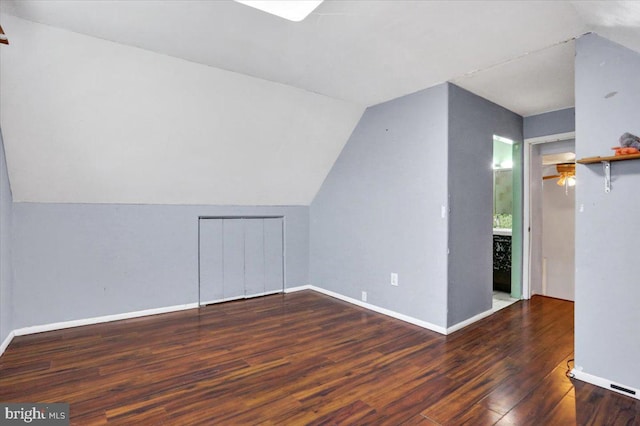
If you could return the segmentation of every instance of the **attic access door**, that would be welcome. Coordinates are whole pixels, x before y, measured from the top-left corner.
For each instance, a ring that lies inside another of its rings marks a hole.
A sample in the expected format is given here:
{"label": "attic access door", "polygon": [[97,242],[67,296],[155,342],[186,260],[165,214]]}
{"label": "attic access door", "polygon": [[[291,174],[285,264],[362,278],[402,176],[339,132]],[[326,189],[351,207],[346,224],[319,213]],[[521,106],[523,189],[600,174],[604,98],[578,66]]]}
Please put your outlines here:
{"label": "attic access door", "polygon": [[284,268],[283,217],[252,217],[248,218],[199,218],[199,304],[203,305],[282,292],[284,287]]}

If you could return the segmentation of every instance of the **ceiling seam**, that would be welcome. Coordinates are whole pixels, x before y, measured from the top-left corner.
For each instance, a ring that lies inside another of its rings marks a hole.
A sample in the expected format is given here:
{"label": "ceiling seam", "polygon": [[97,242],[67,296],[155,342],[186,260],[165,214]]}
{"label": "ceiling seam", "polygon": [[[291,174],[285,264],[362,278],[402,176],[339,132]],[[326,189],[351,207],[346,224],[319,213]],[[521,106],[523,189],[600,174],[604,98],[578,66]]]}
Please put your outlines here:
{"label": "ceiling seam", "polygon": [[525,52],[525,53],[515,56],[483,68],[479,68],[468,72],[453,78],[449,81],[454,82],[461,79],[470,77],[478,73],[486,71],[511,63],[533,54],[539,53],[554,47],[560,46],[573,41],[582,36],[582,34],[552,44],[535,50]]}

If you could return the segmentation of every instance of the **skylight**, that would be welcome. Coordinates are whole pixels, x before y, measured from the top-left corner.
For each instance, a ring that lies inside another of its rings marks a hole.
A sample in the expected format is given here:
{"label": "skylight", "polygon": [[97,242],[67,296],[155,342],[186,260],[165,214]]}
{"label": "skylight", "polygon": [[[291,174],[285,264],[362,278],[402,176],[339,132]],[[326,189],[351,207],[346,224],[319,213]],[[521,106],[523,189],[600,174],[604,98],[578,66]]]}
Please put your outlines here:
{"label": "skylight", "polygon": [[298,22],[304,19],[321,4],[323,0],[234,0],[237,2],[286,19],[291,21]]}

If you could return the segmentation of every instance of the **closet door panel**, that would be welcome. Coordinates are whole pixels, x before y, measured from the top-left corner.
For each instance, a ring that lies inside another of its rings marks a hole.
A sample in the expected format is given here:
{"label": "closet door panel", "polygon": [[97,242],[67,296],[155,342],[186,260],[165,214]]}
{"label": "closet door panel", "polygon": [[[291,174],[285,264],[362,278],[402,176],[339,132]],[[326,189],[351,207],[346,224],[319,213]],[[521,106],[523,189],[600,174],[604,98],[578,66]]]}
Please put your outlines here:
{"label": "closet door panel", "polygon": [[261,217],[257,219],[245,219],[244,223],[245,241],[244,249],[245,269],[245,296],[249,297],[265,293],[264,276],[265,263],[264,252],[264,232],[263,225],[264,221]]}
{"label": "closet door panel", "polygon": [[200,224],[200,304],[205,304],[221,300],[223,296],[223,223],[222,219],[201,219]]}
{"label": "closet door panel", "polygon": [[265,278],[265,292],[269,293],[283,290],[284,286],[283,253],[283,218],[268,218],[264,220],[264,238]]}
{"label": "closet door panel", "polygon": [[241,298],[245,295],[244,289],[245,285],[244,275],[244,228],[242,219],[223,219],[223,274],[224,278],[223,283],[223,294],[225,300]]}

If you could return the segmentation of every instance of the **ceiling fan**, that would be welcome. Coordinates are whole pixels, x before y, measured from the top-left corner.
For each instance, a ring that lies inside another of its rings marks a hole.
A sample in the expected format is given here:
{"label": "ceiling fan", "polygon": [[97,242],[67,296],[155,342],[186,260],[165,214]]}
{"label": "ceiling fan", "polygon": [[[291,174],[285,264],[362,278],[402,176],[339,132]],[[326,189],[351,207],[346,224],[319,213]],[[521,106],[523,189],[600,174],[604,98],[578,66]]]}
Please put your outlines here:
{"label": "ceiling fan", "polygon": [[3,30],[1,26],[0,27],[0,43],[9,45],[9,43],[8,39]]}
{"label": "ceiling fan", "polygon": [[559,164],[556,164],[556,170],[558,174],[543,177],[543,180],[552,179],[558,178],[557,185],[562,186],[574,186],[576,181],[575,176],[575,163],[563,163]]}

